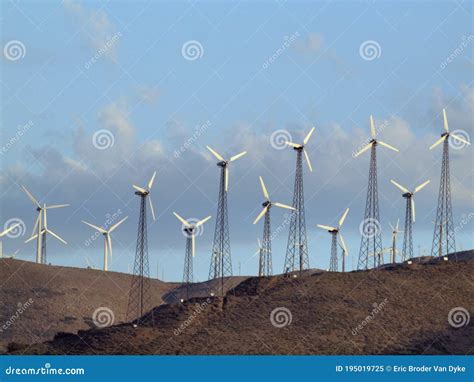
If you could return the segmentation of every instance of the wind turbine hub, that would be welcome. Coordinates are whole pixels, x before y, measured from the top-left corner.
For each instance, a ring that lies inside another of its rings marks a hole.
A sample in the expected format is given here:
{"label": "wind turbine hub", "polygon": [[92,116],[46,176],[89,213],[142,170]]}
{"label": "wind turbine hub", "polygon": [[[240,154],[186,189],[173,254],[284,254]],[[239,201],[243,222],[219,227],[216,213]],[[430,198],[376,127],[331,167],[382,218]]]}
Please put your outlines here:
{"label": "wind turbine hub", "polygon": [[441,135],[441,137],[448,136],[449,136],[449,132],[443,132]]}
{"label": "wind turbine hub", "polygon": [[263,207],[271,206],[271,202],[268,200],[263,203],[262,204]]}
{"label": "wind turbine hub", "polygon": [[183,229],[186,234],[188,235],[192,235],[194,231],[194,227],[187,227]]}
{"label": "wind turbine hub", "polygon": [[294,150],[298,151],[302,151],[304,149],[304,145],[300,145],[299,147],[293,147]]}
{"label": "wind turbine hub", "polygon": [[217,163],[217,166],[222,167],[226,167],[228,164],[228,162],[226,161],[221,161]]}
{"label": "wind turbine hub", "polygon": [[402,196],[405,198],[410,198],[414,195],[410,192],[406,192],[408,193],[404,193]]}
{"label": "wind turbine hub", "polygon": [[135,190],[135,195],[141,196],[143,197],[148,195],[149,193],[149,191],[144,192],[136,191]]}

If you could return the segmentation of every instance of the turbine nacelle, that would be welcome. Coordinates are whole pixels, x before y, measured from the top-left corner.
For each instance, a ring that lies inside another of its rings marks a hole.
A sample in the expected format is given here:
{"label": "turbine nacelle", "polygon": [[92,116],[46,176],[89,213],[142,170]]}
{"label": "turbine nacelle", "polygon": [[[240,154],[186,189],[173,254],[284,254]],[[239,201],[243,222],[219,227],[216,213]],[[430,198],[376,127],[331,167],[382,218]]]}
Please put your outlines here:
{"label": "turbine nacelle", "polygon": [[316,127],[312,127],[310,131],[305,137],[302,144],[298,144],[293,142],[287,141],[285,142],[288,146],[292,147],[295,151],[304,153],[305,158],[309,169],[312,173],[312,165],[306,150],[305,151],[305,146],[308,142]]}

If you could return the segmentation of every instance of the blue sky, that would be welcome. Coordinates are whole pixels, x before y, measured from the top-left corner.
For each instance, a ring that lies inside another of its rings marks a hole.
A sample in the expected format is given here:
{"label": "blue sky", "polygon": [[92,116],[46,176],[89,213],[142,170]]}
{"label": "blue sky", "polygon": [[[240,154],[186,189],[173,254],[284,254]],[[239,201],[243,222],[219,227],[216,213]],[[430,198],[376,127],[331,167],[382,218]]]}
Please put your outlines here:
{"label": "blue sky", "polygon": [[[240,261],[243,274],[256,274],[257,259],[252,257],[263,226],[251,224],[262,202],[257,175],[263,175],[273,199],[291,204],[295,159],[292,151],[275,149],[270,142],[272,133],[283,128],[297,141],[314,125],[317,129],[308,147],[315,172],[305,174],[306,208],[311,267],[328,268],[330,236],[314,227],[319,223],[333,225],[346,207],[351,207],[344,233],[356,265],[360,240],[358,225],[363,217],[369,155],[353,158],[351,153],[368,138],[368,118],[371,113],[382,128],[381,139],[401,149],[399,154],[381,149],[379,155],[380,204],[385,246],[389,241],[388,223],[404,217],[403,199],[389,181],[392,177],[410,188],[430,178],[432,182],[417,198],[418,220],[415,227],[415,249],[430,250],[439,178],[441,150],[427,150],[442,130],[441,108],[446,107],[451,129],[461,129],[464,136],[471,136],[474,104],[472,3],[466,1],[401,3],[377,2],[76,2],[71,0],[60,2],[3,2],[1,6],[1,88],[2,175],[2,222],[15,217],[25,222],[26,235],[4,241],[7,254],[20,248],[19,259],[34,260],[34,244],[21,244],[31,232],[35,209],[18,186],[25,185],[39,199],[49,203],[71,202],[70,208],[50,212],[49,224],[70,243],[66,248],[51,239],[47,256],[53,264],[85,266],[86,255],[97,268],[102,266],[102,241],[84,245],[93,232],[79,220],[103,225],[108,215],[131,216],[114,235],[114,257],[110,269],[124,272],[133,261],[138,205],[130,184],[145,184],[155,169],[158,174],[152,196],[159,219],[148,227],[152,275],[160,263],[168,280],[181,279],[185,241],[172,211],[194,219],[216,214],[218,170],[205,148],[208,143],[226,157],[247,149],[249,153],[232,167],[229,201],[234,274]],[[451,150],[454,223],[461,227],[456,244],[472,249],[472,147]],[[198,239],[195,276],[201,280],[207,278],[214,223],[211,219]],[[288,232],[286,228],[274,241],[274,272],[281,271]],[[93,144],[94,133],[105,128],[112,133],[114,146],[100,151]],[[10,41],[21,42],[19,58],[5,50]],[[198,50],[198,57],[183,55],[183,47],[191,41]],[[172,154],[194,135],[191,145],[177,158]],[[276,227],[283,221],[283,212],[274,211],[272,224]]]}

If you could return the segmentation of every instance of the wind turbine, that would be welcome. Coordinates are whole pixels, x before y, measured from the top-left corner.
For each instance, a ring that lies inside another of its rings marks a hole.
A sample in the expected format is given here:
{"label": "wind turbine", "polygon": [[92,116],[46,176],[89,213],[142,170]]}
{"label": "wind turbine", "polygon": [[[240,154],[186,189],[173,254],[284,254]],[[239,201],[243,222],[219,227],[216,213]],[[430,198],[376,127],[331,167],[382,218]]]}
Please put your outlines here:
{"label": "wind turbine", "polygon": [[[150,195],[156,175],[155,170],[146,187],[131,185],[135,189],[135,193],[140,199],[140,207],[137,240],[133,274],[127,310],[127,320],[134,320],[136,325],[142,324],[142,319],[144,314],[148,309],[152,308],[151,303],[149,276],[149,266],[148,247],[147,234],[146,201],[148,200],[153,220],[155,221],[155,215],[153,206]],[[151,311],[151,318],[153,321],[153,311]]]}
{"label": "wind turbine", "polygon": [[108,257],[110,253],[110,258],[112,258],[112,242],[110,234],[121,224],[129,217],[127,216],[121,220],[117,223],[111,226],[108,230],[104,228],[94,225],[85,221],[81,221],[85,224],[91,227],[96,230],[104,236],[104,271],[108,271]]}
{"label": "wind turbine", "polygon": [[398,218],[395,227],[390,224],[392,223],[388,223],[392,231],[392,237],[391,256],[391,260],[390,258],[391,263],[396,264],[396,256],[397,250],[396,245],[397,237],[399,233],[404,232],[399,230],[399,220]]}
{"label": "wind turbine", "polygon": [[232,275],[232,270],[229,232],[227,198],[229,179],[229,165],[246,154],[247,152],[245,151],[233,156],[228,160],[224,159],[221,155],[209,146],[207,148],[218,161],[217,166],[221,168],[219,192],[218,204],[216,218],[216,222],[209,275],[209,279],[221,278],[221,288],[223,291],[223,277]]}
{"label": "wind turbine", "polygon": [[24,243],[28,243],[36,238],[36,262],[39,263],[46,264],[46,235],[47,233],[54,237],[58,240],[64,244],[68,243],[56,234],[47,228],[47,209],[52,209],[61,208],[69,206],[69,204],[50,205],[48,206],[45,204],[41,205],[35,197],[27,190],[25,186],[21,187],[36,207],[38,214],[32,233],[32,236]]}
{"label": "wind turbine", "polygon": [[[432,256],[446,256],[450,253],[456,253],[455,236],[455,231],[453,222],[450,180],[449,149],[449,138],[470,146],[470,143],[462,137],[449,131],[448,121],[445,108],[443,110],[443,115],[444,129],[439,139],[428,148],[431,150],[443,143],[443,151],[438,201],[437,211],[431,253]],[[438,229],[442,222],[446,222],[444,231],[442,228]],[[443,233],[445,237],[443,239]]]}
{"label": "wind turbine", "polygon": [[303,171],[302,158],[304,156],[310,171],[312,172],[312,165],[306,150],[306,146],[315,129],[313,126],[304,139],[302,144],[286,141],[286,144],[294,149],[297,155],[295,177],[293,201],[292,207],[295,209],[291,216],[288,241],[283,273],[287,273],[293,271],[299,268],[300,273],[305,269],[309,269],[309,259],[307,243],[304,203]]}
{"label": "wind turbine", "polygon": [[[10,226],[2,232],[0,232],[0,238],[1,238],[9,233],[21,224],[19,223],[15,223]],[[3,243],[4,242],[0,241],[0,258],[3,258]],[[16,250],[18,251],[14,253],[16,254],[19,250]]]}
{"label": "wind turbine", "polygon": [[195,256],[195,243],[196,229],[201,226],[211,218],[211,215],[201,220],[194,224],[189,221],[184,219],[180,215],[175,212],[173,212],[176,218],[182,223],[182,227],[183,231],[186,236],[186,244],[185,257],[183,277],[183,281],[186,285],[187,300],[189,297],[189,286],[193,281],[193,259]]}
{"label": "wind turbine", "polygon": [[391,179],[391,183],[395,185],[399,189],[403,192],[402,196],[406,199],[406,212],[405,216],[404,239],[402,257],[401,261],[403,262],[409,259],[413,258],[412,223],[415,222],[415,205],[414,194],[418,192],[426,186],[431,181],[429,180],[425,181],[414,189],[414,191],[410,191],[406,188],[395,181]]}
{"label": "wind turbine", "polygon": [[[378,144],[398,153],[398,149],[380,140],[376,139],[376,131],[373,116],[370,116],[370,122],[371,138],[368,144],[358,151],[353,157],[357,157],[371,148],[368,184],[364,220],[363,219],[364,226],[369,227],[371,226],[380,227],[380,221],[378,197],[377,170],[377,162],[376,149]],[[375,228],[375,232],[373,232],[369,235],[362,235],[358,264],[358,269],[366,269],[370,268],[369,259],[369,253],[379,253],[382,249],[382,238],[380,229]],[[372,265],[376,265],[375,257]]]}
{"label": "wind turbine", "polygon": [[265,185],[263,180],[261,176],[259,176],[260,183],[261,187],[265,200],[262,204],[263,208],[254,221],[253,224],[255,224],[264,216],[263,246],[258,245],[261,247],[260,253],[259,270],[259,277],[264,276],[269,276],[273,274],[272,267],[271,238],[271,230],[270,211],[272,206],[274,206],[285,209],[295,210],[295,208],[281,203],[271,201]]}
{"label": "wind turbine", "polygon": [[340,230],[344,222],[349,211],[349,208],[347,208],[339,220],[337,227],[328,226],[326,225],[322,225],[318,224],[317,226],[322,229],[327,230],[331,234],[332,238],[331,252],[330,265],[329,271],[334,272],[338,272],[338,263],[337,238],[339,237],[341,247],[343,250],[343,273],[345,270],[345,257],[348,252],[343,238]]}

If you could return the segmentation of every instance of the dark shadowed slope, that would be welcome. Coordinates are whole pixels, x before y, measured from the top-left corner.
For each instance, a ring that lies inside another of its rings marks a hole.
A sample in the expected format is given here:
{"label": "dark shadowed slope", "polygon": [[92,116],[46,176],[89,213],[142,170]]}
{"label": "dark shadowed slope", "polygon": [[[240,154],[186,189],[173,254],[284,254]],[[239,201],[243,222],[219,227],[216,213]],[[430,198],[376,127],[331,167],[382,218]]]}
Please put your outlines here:
{"label": "dark shadowed slope", "polygon": [[155,326],[134,328],[128,324],[79,332],[79,335],[60,335],[53,341],[29,347],[14,346],[11,350],[17,353],[62,354],[362,354],[473,354],[474,336],[473,323],[456,329],[447,322],[451,311],[456,308],[463,308],[472,313],[474,309],[472,276],[474,272],[474,261],[442,262],[401,265],[391,269],[341,273],[320,272],[296,278],[279,276],[264,278],[249,278],[227,293],[226,298],[197,298],[186,302],[160,306],[155,309]]}

